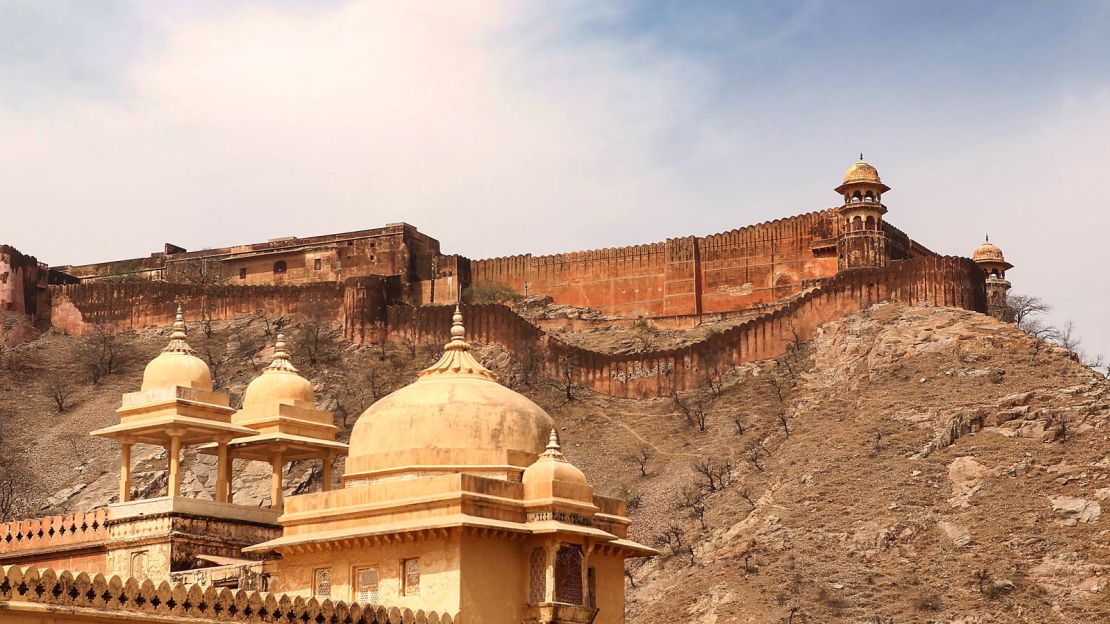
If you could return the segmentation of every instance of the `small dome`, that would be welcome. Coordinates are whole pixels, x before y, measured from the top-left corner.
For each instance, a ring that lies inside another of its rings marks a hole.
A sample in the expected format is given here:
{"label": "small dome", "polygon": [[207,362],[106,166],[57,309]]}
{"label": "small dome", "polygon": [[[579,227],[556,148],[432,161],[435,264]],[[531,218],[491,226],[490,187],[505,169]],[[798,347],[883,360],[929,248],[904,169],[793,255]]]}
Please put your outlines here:
{"label": "small dome", "polygon": [[1005,262],[1003,254],[1000,248],[995,245],[988,240],[977,247],[972,254],[972,259],[977,262]]}
{"label": "small dome", "polygon": [[213,387],[211,372],[208,366],[186,342],[187,332],[183,315],[183,308],[179,304],[169,344],[145,367],[141,391],[165,388],[182,387],[205,391],[212,391]]}
{"label": "small dome", "polygon": [[265,409],[268,404],[285,404],[309,408],[315,408],[314,392],[310,381],[299,375],[296,368],[291,364],[283,334],[278,334],[273,359],[269,366],[249,384],[244,394],[243,407],[244,411],[253,411],[259,409]]}
{"label": "small dome", "polygon": [[556,432],[553,428],[549,435],[549,442],[545,451],[534,463],[525,470],[521,481],[525,486],[554,481],[584,485],[588,485],[587,480],[583,472],[568,461],[561,452]]}
{"label": "small dome", "polygon": [[863,160],[861,154],[861,159],[849,168],[845,173],[843,182],[846,184],[856,182],[869,182],[878,184],[882,184],[879,174],[876,168]]}
{"label": "small dome", "polygon": [[496,382],[497,376],[475,360],[465,339],[461,313],[456,308],[451,331],[452,337],[439,361],[420,373],[417,380],[374,403],[359,417],[352,430],[346,473],[347,478],[370,477],[367,473],[400,472],[470,472],[508,476],[506,471],[527,468],[543,450],[554,420],[530,399]]}

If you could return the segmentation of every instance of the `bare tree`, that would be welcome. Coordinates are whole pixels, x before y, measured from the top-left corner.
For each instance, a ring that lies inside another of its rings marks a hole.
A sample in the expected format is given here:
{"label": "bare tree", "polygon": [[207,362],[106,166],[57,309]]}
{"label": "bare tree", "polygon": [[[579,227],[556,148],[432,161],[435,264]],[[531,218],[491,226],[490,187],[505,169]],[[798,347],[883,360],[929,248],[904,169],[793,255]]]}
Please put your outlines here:
{"label": "bare tree", "polygon": [[214,286],[221,285],[227,282],[228,276],[224,274],[223,267],[219,261],[201,258],[195,258],[171,263],[172,270],[170,280],[197,286]]}
{"label": "bare tree", "polygon": [[747,488],[741,488],[738,493],[742,499],[744,499],[750,506],[754,510],[757,506],[755,501]]}
{"label": "bare tree", "polygon": [[737,435],[743,435],[746,429],[746,426],[744,422],[743,415],[737,412],[732,415],[731,419],[735,426]]}
{"label": "bare tree", "polygon": [[757,471],[762,472],[764,467],[760,460],[759,448],[753,446],[746,452],[746,458],[748,461]]}
{"label": "bare tree", "polygon": [[332,310],[318,303],[311,303],[302,307],[299,311],[303,318],[302,322],[298,325],[294,334],[295,346],[311,366],[332,361],[338,354],[336,339],[341,335],[341,331],[332,318]]}
{"label": "bare tree", "polygon": [[677,510],[684,511],[692,518],[697,520],[703,530],[707,528],[705,517],[707,510],[707,505],[705,499],[705,495],[702,489],[694,487],[685,487],[680,490],[677,502],[675,506]]}
{"label": "bare tree", "polygon": [[689,424],[696,425],[701,432],[706,431],[708,411],[705,401],[698,397],[683,399],[676,390],[671,390],[670,397],[675,409],[681,413]]}
{"label": "bare tree", "polygon": [[693,461],[692,466],[693,470],[702,478],[701,487],[710,492],[718,491],[725,488],[731,483],[733,472],[733,467],[731,463],[723,460],[718,462],[708,459],[700,459]]}
{"label": "bare tree", "polygon": [[786,437],[790,437],[790,431],[788,421],[788,417],[787,413],[785,409],[780,409],[776,411],[776,416],[778,421],[780,425],[783,429]]}
{"label": "bare tree", "polygon": [[1006,301],[1006,305],[1009,310],[1009,315],[1018,326],[1019,328],[1026,329],[1025,325],[1027,319],[1050,312],[1052,307],[1039,298],[1034,296],[1017,294],[1009,294]]}
{"label": "bare tree", "polygon": [[724,376],[719,366],[715,365],[709,369],[706,380],[706,387],[713,398],[719,398],[723,390],[723,378]]}
{"label": "bare tree", "polygon": [[71,399],[75,391],[75,386],[71,377],[67,371],[59,369],[53,369],[47,373],[46,384],[46,393],[53,402],[58,413],[63,412],[72,405]]}
{"label": "bare tree", "polygon": [[541,346],[537,343],[530,343],[516,354],[519,363],[522,383],[527,386],[531,386],[534,380],[539,376],[542,371],[545,355]]}
{"label": "bare tree", "polygon": [[569,353],[559,357],[560,375],[560,385],[565,392],[566,400],[570,401],[574,399],[574,392],[575,386],[574,381],[574,377],[577,366],[577,357]]}
{"label": "bare tree", "polygon": [[637,464],[642,476],[647,477],[646,466],[654,457],[654,455],[649,447],[645,445],[640,447],[637,453],[627,457],[627,459]]}
{"label": "bare tree", "polygon": [[85,368],[92,383],[97,385],[105,377],[120,372],[130,357],[129,345],[124,341],[116,330],[107,323],[96,323],[89,334],[83,337],[77,348],[77,358]]}
{"label": "bare tree", "polygon": [[1059,346],[1063,347],[1074,359],[1080,359],[1081,353],[1080,347],[1081,341],[1076,330],[1073,322],[1069,320],[1057,332],[1055,336],[1055,340]]}

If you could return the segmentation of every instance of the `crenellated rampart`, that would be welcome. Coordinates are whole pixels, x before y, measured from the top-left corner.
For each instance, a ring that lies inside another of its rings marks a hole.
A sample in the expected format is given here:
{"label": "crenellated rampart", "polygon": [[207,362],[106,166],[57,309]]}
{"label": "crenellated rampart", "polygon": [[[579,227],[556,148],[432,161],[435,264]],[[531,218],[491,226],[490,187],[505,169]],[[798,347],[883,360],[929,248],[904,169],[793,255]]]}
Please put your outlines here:
{"label": "crenellated rampart", "polygon": [[[887,300],[913,305],[924,303],[986,312],[986,297],[982,272],[971,260],[957,257],[925,256],[881,268],[852,270],[818,282],[807,291],[776,308],[704,340],[678,349],[633,354],[615,355],[572,346],[544,332],[503,305],[463,306],[468,335],[473,341],[499,344],[519,355],[540,347],[545,354],[545,374],[557,378],[569,371],[576,385],[614,396],[636,398],[663,396],[701,386],[715,369],[780,356],[792,340],[809,340],[817,326]],[[392,337],[415,337],[421,340],[433,340],[448,335],[452,307],[445,306],[390,306],[379,330]],[[380,341],[380,332],[369,339],[351,338],[360,342]]]}
{"label": "crenellated rampart", "polygon": [[457,617],[437,613],[290,596],[246,590],[233,590],[165,582],[155,585],[152,581],[69,572],[11,566],[0,569],[0,618],[7,624],[29,624],[47,621],[57,624],[101,624],[108,621],[214,624],[218,622],[240,622],[246,624],[289,624],[294,622],[320,624],[452,624]]}
{"label": "crenellated rampart", "polygon": [[94,511],[27,519],[0,524],[0,560],[12,554],[44,550],[77,545],[86,545],[92,542],[102,542],[108,538],[107,508],[101,508]]}
{"label": "crenellated rampart", "polygon": [[35,323],[48,308],[48,299],[46,289],[49,276],[49,271],[46,265],[38,261],[35,257],[26,255],[7,245],[0,245],[0,311],[26,315]]}

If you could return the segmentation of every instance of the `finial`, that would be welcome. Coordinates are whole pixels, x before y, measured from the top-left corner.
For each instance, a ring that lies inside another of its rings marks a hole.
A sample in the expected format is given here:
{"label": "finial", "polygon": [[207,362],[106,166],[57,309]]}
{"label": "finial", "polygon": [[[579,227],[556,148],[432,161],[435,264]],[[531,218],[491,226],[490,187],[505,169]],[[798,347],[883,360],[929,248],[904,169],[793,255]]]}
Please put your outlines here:
{"label": "finial", "polygon": [[864,160],[864,156],[862,151],[861,151],[859,156],[859,160],[862,162]]}
{"label": "finial", "polygon": [[195,355],[195,351],[186,343],[187,335],[187,329],[184,318],[184,312],[183,305],[179,303],[176,312],[169,344],[162,350],[165,352],[186,353],[184,354]]}
{"label": "finial", "polygon": [[558,439],[558,435],[556,429],[552,428],[549,434],[549,441],[544,452],[541,456],[544,457],[551,457],[560,460],[565,460],[561,451],[561,447]]}
{"label": "finial", "polygon": [[278,370],[297,373],[297,369],[292,365],[289,359],[289,354],[283,333],[279,332],[276,337],[273,358],[266,370]]}
{"label": "finial", "polygon": [[465,343],[465,328],[463,322],[463,317],[459,305],[457,304],[452,317],[452,327],[450,331],[451,339],[451,343]]}
{"label": "finial", "polygon": [[986,234],[985,237],[985,241],[988,242],[989,242],[989,234]]}

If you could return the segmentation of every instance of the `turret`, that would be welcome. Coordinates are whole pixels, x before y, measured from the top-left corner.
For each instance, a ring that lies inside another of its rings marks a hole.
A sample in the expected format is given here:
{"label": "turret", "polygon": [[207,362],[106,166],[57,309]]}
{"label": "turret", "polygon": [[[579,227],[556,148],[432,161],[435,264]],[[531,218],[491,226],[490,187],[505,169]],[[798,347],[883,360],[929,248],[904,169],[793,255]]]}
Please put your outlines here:
{"label": "turret", "polygon": [[843,203],[838,210],[840,221],[840,235],[837,242],[838,270],[888,266],[889,259],[882,219],[887,210],[881,202],[882,194],[891,189],[883,183],[875,167],[864,161],[861,153],[860,160],[847,170],[842,184],[835,189],[842,197]]}
{"label": "turret", "polygon": [[983,269],[986,274],[986,289],[988,305],[988,314],[1000,320],[1010,322],[1014,321],[1007,304],[1007,297],[1011,284],[1006,278],[1006,271],[1014,266],[1006,261],[1000,248],[990,242],[988,235],[985,241],[975,249],[972,255],[973,261]]}

